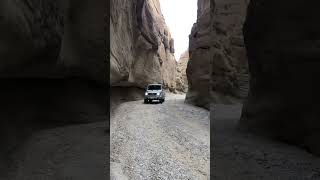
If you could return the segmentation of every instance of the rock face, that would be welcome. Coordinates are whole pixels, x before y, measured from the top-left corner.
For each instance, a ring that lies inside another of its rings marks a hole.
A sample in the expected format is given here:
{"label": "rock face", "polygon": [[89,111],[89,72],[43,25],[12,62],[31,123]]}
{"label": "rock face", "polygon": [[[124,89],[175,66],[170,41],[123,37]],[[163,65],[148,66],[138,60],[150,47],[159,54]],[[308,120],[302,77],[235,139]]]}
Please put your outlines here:
{"label": "rock face", "polygon": [[32,133],[36,130],[71,123],[86,123],[94,121],[104,121],[107,116],[108,102],[106,102],[107,92],[107,60],[105,50],[105,21],[104,17],[107,7],[106,1],[93,0],[95,1],[83,0],[78,1],[70,0],[66,1],[54,0],[18,0],[14,1],[4,0],[0,2],[0,82],[2,86],[0,95],[2,100],[0,104],[2,110],[0,114],[0,139],[1,143],[0,154],[0,180],[4,171],[1,163],[8,157],[6,153],[10,152],[18,147]]}
{"label": "rock face", "polygon": [[212,42],[211,51],[212,55],[211,66],[211,80],[210,85],[211,89],[210,91],[213,103],[221,103],[226,104],[240,102],[247,97],[248,87],[248,70],[246,50],[244,44],[242,32],[242,28],[246,13],[247,2],[244,0],[239,1],[233,0],[220,1],[216,0],[214,5],[212,14],[213,18],[212,27]]}
{"label": "rock face", "polygon": [[2,60],[0,64],[0,77],[28,77],[32,78],[65,77],[79,77],[93,80],[102,83],[106,83],[105,75],[107,71],[107,66],[105,49],[105,24],[104,15],[106,11],[106,2],[96,0],[90,3],[86,0],[77,1],[71,0],[66,1],[42,0],[13,1],[7,0],[0,1],[0,25],[1,29],[0,50],[0,57]]}
{"label": "rock face", "polygon": [[245,51],[242,33],[242,25],[246,12],[246,8],[247,2],[244,0],[239,2],[235,0],[220,1],[198,0],[198,15],[197,22],[193,27],[190,36],[190,42],[189,46],[190,56],[190,60],[187,71],[189,83],[189,90],[187,96],[186,101],[200,106],[209,107],[210,102],[217,103],[230,103],[239,102],[247,96],[248,83],[246,49]]}
{"label": "rock face", "polygon": [[186,70],[189,59],[189,51],[185,51],[180,57],[180,58],[177,65],[177,72],[176,77],[177,75],[176,84],[176,90],[181,92],[186,93],[188,89],[188,81],[186,73]]}
{"label": "rock face", "polygon": [[160,5],[158,0],[111,0],[111,20],[110,24],[111,32],[111,41],[110,64],[111,86],[116,87],[136,87],[143,88],[150,83],[162,83],[170,90],[175,90],[175,80],[176,62],[174,56],[174,42],[166,25],[163,17],[161,13]]}
{"label": "rock face", "polygon": [[255,132],[304,146],[315,153],[320,154],[320,145],[319,141],[320,135],[320,113],[319,108],[320,97],[319,92],[320,88],[319,81],[320,74],[319,67],[319,52],[320,26],[318,22],[319,12],[318,8],[319,2],[314,1],[307,3],[296,0],[291,1],[287,0],[281,2],[273,0],[252,0],[249,6],[244,31],[245,42],[248,52],[250,72],[250,89],[249,96],[242,113],[241,126]]}
{"label": "rock face", "polygon": [[188,91],[186,97],[186,103],[190,103],[198,106],[202,106],[208,108],[210,103],[209,83],[210,79],[210,55],[211,57],[210,47],[212,43],[211,41],[210,14],[210,0],[199,0],[198,3],[197,22],[193,25],[189,39],[189,54],[190,58],[188,63],[186,72],[188,80]]}
{"label": "rock face", "polygon": [[101,84],[105,84],[109,81],[106,77],[108,70],[106,51],[106,26],[105,15],[107,11],[107,0],[96,0],[92,1],[88,0],[69,0],[64,15],[64,33],[62,37],[62,41],[59,64],[62,64],[68,72],[67,73],[73,76],[85,77],[85,78],[99,82]]}
{"label": "rock face", "polygon": [[1,14],[0,25],[1,29],[0,48],[0,56],[1,60],[0,69],[0,73],[1,77],[24,77],[28,76],[33,77],[47,77],[51,74],[63,74],[59,71],[58,73],[57,63],[62,40],[63,26],[63,22],[62,5],[57,1],[49,1],[46,3],[41,3],[38,1],[16,1],[4,0],[0,2]]}
{"label": "rock face", "polygon": [[[82,82],[85,84],[92,81],[102,88],[107,86],[106,79],[107,65],[106,61],[104,28],[105,24],[104,16],[106,9],[106,3],[98,0],[94,1],[82,0],[78,1],[68,0],[70,1],[40,0],[14,1],[5,0],[0,2],[0,60],[0,79],[7,83],[9,78],[13,82],[20,79],[31,80],[30,84],[37,85],[32,83],[36,79],[40,79],[47,84],[52,81],[54,84],[58,81],[64,82],[66,81],[77,84]],[[68,83],[62,83],[58,86],[65,86],[67,90]]]}

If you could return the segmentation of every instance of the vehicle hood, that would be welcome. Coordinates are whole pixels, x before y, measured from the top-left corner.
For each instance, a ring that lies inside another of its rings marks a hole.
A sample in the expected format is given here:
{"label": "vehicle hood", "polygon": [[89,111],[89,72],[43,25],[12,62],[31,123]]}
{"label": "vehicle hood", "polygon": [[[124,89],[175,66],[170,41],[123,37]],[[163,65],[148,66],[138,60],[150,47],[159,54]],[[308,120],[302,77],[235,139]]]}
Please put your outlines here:
{"label": "vehicle hood", "polygon": [[145,92],[150,93],[159,93],[163,90],[148,90]]}

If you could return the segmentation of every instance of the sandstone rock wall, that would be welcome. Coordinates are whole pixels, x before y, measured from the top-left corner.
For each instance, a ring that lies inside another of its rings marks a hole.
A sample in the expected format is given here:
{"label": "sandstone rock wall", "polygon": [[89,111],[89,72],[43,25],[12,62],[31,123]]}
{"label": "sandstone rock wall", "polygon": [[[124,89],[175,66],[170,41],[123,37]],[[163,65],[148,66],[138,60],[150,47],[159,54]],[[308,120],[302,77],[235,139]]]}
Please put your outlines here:
{"label": "sandstone rock wall", "polygon": [[212,33],[211,37],[213,41],[211,48],[211,80],[210,85],[211,89],[210,91],[213,103],[235,103],[240,102],[247,97],[248,87],[248,67],[246,51],[243,40],[242,29],[246,13],[247,3],[245,0],[215,0],[215,6],[213,7],[212,18],[213,20],[211,24],[212,29]]}
{"label": "sandstone rock wall", "polygon": [[41,3],[41,1],[16,1],[4,0],[0,2],[0,50],[0,57],[1,61],[0,66],[0,77],[10,77],[14,76],[23,77],[29,76],[40,77],[46,77],[58,71],[56,66],[61,45],[63,29],[63,14],[58,12],[63,9],[62,8],[58,1],[47,1],[47,3]]}
{"label": "sandstone rock wall", "polygon": [[[62,83],[70,79],[72,85],[74,82],[86,84],[92,81],[102,88],[106,88],[106,81],[107,63],[105,49],[105,24],[104,15],[107,9],[107,5],[105,1],[96,0],[96,1],[83,0],[75,1],[71,0],[67,1],[43,0],[19,0],[15,1],[5,0],[0,2],[0,81],[7,82],[10,78],[12,83],[17,82],[21,79],[30,80],[30,84],[37,85],[32,82],[36,79],[40,79],[47,84],[54,83],[60,80],[62,84],[56,83],[67,88],[70,83]],[[42,88],[43,84],[38,84],[39,88]],[[72,110],[65,109],[66,112],[71,112]],[[49,88],[45,90],[49,92]],[[108,96],[106,91],[105,96]]]}
{"label": "sandstone rock wall", "polygon": [[245,43],[248,51],[249,65],[251,79],[249,96],[242,113],[241,126],[254,132],[280,139],[306,147],[314,153],[320,154],[320,145],[319,141],[320,135],[319,108],[320,96],[318,92],[320,91],[319,80],[320,75],[319,66],[319,51],[320,27],[319,22],[319,2],[313,1],[308,3],[296,0],[286,0],[282,1],[268,0],[251,0],[244,28]]}
{"label": "sandstone rock wall", "polygon": [[7,153],[17,149],[30,134],[40,129],[75,123],[86,123],[94,121],[103,121],[107,119],[108,102],[106,101],[108,96],[106,75],[107,69],[107,57],[105,51],[106,36],[104,27],[106,23],[104,17],[107,10],[107,1],[93,0],[14,0],[1,0],[0,5],[0,96],[2,100],[0,104],[1,109],[0,116],[0,140],[1,144],[0,153],[0,179],[4,176],[3,172],[9,172],[5,169],[8,165],[5,160],[9,157]]}
{"label": "sandstone rock wall", "polygon": [[111,78],[110,85],[116,87],[136,87],[143,88],[150,83],[163,83],[168,89],[173,90],[175,89],[175,80],[176,62],[174,56],[174,42],[166,25],[162,14],[161,13],[160,5],[158,0],[111,0],[111,21],[110,23],[111,33],[110,72]]}
{"label": "sandstone rock wall", "polygon": [[186,97],[186,102],[189,103],[204,107],[209,108],[210,100],[209,86],[210,76],[210,47],[212,43],[211,41],[210,14],[211,5],[209,0],[199,0],[198,3],[197,22],[193,25],[189,39],[189,54],[190,58],[187,66],[188,90]]}
{"label": "sandstone rock wall", "polygon": [[[105,15],[107,11],[109,11],[106,0],[69,0],[66,6],[63,21],[64,25],[61,48],[59,56],[59,62],[68,75],[83,77],[100,83],[101,84],[108,84],[107,71],[108,73],[108,63],[106,49],[107,37]],[[65,3],[67,1],[61,1]]]}
{"label": "sandstone rock wall", "polygon": [[186,73],[186,70],[189,59],[189,51],[187,50],[181,55],[177,65],[176,83],[176,90],[180,92],[186,93],[188,89],[188,81]]}
{"label": "sandstone rock wall", "polygon": [[72,0],[64,1],[60,0],[56,1],[52,0],[36,0],[16,1],[4,0],[0,2],[0,38],[0,77],[46,78],[71,77],[79,77],[96,81],[102,84],[106,83],[105,75],[107,71],[107,63],[105,49],[105,41],[106,37],[104,28],[105,24],[104,15],[107,9],[106,1],[92,1],[84,0],[76,1]]}
{"label": "sandstone rock wall", "polygon": [[209,103],[232,103],[239,102],[247,96],[248,82],[248,70],[247,61],[242,34],[242,26],[246,12],[247,1],[243,0],[242,1],[230,0],[223,1],[221,0],[198,0],[198,18],[192,29],[190,36],[189,48],[190,54],[190,61],[188,64],[187,72],[189,84],[189,89],[187,95],[186,102],[209,108]]}

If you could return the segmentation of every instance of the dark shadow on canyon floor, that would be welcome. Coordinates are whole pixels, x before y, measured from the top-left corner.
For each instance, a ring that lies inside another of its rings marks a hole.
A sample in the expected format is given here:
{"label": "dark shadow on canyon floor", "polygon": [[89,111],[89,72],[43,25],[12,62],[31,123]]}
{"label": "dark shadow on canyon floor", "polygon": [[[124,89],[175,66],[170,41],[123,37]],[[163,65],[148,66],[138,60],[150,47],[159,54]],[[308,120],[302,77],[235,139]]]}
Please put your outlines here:
{"label": "dark shadow on canyon floor", "polygon": [[263,180],[276,179],[290,180],[295,179],[320,179],[320,158],[307,152],[306,150],[287,143],[256,135],[249,132],[241,131],[239,130],[238,125],[241,113],[242,105],[226,105],[212,104],[211,109],[211,132],[213,132],[213,139],[211,139],[212,146],[211,153],[211,173],[212,171],[211,178],[219,180],[223,179],[238,180],[254,180],[259,179]]}
{"label": "dark shadow on canyon floor", "polygon": [[[14,154],[22,149],[25,149],[25,143],[36,133],[69,126],[76,126],[80,124],[87,124],[107,120],[107,108],[108,104],[106,100],[107,96],[107,89],[93,82],[77,79],[12,79],[0,79],[1,86],[0,93],[0,113],[1,119],[0,134],[1,148],[0,156],[1,162],[0,171],[1,177],[7,177],[8,170],[15,171],[17,158]],[[86,134],[81,135],[86,137]]]}

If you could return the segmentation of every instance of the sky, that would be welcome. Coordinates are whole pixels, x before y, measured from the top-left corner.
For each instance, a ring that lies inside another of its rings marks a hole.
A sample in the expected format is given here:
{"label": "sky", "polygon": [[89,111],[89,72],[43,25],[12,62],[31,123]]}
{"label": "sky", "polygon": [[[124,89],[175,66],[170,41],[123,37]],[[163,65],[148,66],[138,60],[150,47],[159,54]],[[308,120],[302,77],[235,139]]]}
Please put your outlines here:
{"label": "sky", "polygon": [[177,61],[179,60],[181,54],[188,49],[189,41],[189,35],[191,31],[191,29],[193,25],[196,21],[197,15],[197,0],[158,0],[160,1],[161,9],[163,15],[165,19],[165,21],[170,30],[172,38],[174,39],[175,52],[175,56]]}

